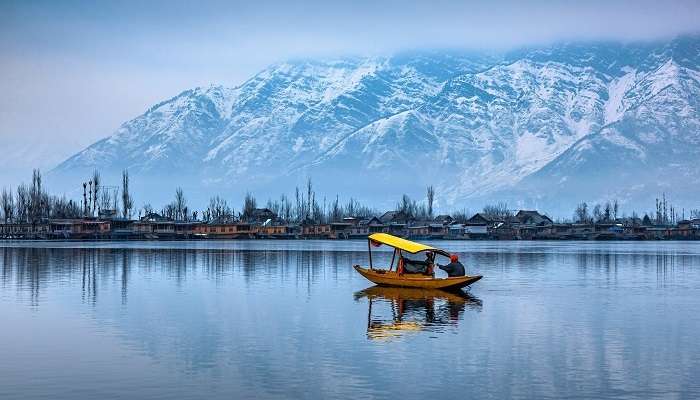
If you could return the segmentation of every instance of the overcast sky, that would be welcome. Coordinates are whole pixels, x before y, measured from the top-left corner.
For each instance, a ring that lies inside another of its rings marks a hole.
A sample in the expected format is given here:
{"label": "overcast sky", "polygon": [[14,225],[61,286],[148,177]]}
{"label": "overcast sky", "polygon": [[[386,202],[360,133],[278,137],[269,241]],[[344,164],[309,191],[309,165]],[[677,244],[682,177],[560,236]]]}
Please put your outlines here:
{"label": "overcast sky", "polygon": [[700,30],[700,1],[487,1],[479,2],[435,1],[256,1],[195,2],[155,1],[140,2],[0,1],[0,137],[5,151],[0,162],[0,187],[36,164],[46,169],[96,140],[112,133],[121,123],[144,112],[151,105],[191,87],[217,83],[236,85],[271,63],[288,58],[357,54],[382,54],[406,49],[437,48],[501,49],[567,40],[613,39],[629,41],[665,38]]}

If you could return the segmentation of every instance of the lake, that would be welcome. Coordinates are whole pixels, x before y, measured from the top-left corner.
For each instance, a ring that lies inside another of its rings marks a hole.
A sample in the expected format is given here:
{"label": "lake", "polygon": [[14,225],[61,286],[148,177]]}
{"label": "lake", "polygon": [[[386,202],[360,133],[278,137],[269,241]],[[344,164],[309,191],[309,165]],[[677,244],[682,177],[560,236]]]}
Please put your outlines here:
{"label": "lake", "polygon": [[[438,246],[458,253],[470,273],[481,273],[485,277],[461,294],[377,288],[356,273],[351,266],[368,262],[366,241],[233,241],[90,243],[36,242],[0,243],[0,399],[137,399],[208,398],[314,399],[345,398],[363,399],[564,398],[700,398],[700,242],[434,242]],[[373,251],[374,264],[388,263],[392,254],[382,247]]]}

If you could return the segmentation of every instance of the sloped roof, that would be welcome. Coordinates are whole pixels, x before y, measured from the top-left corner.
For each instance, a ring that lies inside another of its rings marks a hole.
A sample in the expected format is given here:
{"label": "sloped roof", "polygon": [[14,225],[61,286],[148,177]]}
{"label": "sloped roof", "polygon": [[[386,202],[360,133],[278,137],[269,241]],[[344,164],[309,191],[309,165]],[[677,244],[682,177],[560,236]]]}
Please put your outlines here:
{"label": "sloped roof", "polygon": [[532,210],[519,210],[515,217],[520,223],[525,223],[539,225],[545,223],[552,223],[551,219],[548,217],[539,213],[538,211]]}

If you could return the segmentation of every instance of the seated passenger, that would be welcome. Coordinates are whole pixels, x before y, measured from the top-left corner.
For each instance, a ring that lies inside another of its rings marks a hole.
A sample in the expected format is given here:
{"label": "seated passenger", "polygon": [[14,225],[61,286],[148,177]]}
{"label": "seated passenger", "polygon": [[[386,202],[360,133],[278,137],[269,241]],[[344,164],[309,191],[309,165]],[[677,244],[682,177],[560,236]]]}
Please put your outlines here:
{"label": "seated passenger", "polygon": [[410,259],[403,257],[404,268],[404,272],[407,273],[431,275],[433,274],[434,262],[434,254],[431,252],[426,252],[426,259],[423,261]]}
{"label": "seated passenger", "polygon": [[418,274],[422,274],[426,272],[428,268],[428,266],[425,261],[413,260],[408,258],[404,258],[403,269],[405,273]]}
{"label": "seated passenger", "polygon": [[425,262],[427,267],[425,273],[427,275],[433,276],[434,278],[434,268],[435,264],[434,260],[436,255],[432,252],[427,252],[426,254],[426,258]]}
{"label": "seated passenger", "polygon": [[456,277],[465,276],[465,269],[462,263],[460,263],[456,254],[452,254],[450,257],[450,263],[446,265],[438,265],[440,269],[441,269],[448,273],[448,277]]}

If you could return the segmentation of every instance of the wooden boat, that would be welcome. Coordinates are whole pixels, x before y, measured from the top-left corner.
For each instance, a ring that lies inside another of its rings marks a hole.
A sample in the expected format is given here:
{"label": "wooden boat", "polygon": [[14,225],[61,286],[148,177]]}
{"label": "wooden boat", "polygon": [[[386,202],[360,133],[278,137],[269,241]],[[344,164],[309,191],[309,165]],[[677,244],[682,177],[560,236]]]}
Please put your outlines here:
{"label": "wooden boat", "polygon": [[[427,252],[449,258],[450,254],[443,250],[383,233],[376,233],[368,236],[369,267],[366,268],[355,264],[354,269],[368,280],[378,285],[431,289],[441,289],[445,290],[463,288],[481,279],[482,275],[468,275],[457,277],[435,278],[432,270],[428,270],[427,274],[413,273],[407,273],[404,267],[404,252],[412,254]],[[391,264],[388,269],[375,269],[372,263],[372,247],[376,247],[386,245],[394,248]],[[394,261],[399,259],[395,270]]]}
{"label": "wooden boat", "polygon": [[378,285],[430,289],[453,289],[462,288],[471,284],[481,279],[481,275],[457,277],[437,278],[416,274],[404,274],[402,275],[395,271],[376,269],[363,268],[358,265],[354,265],[355,270],[370,281]]}

